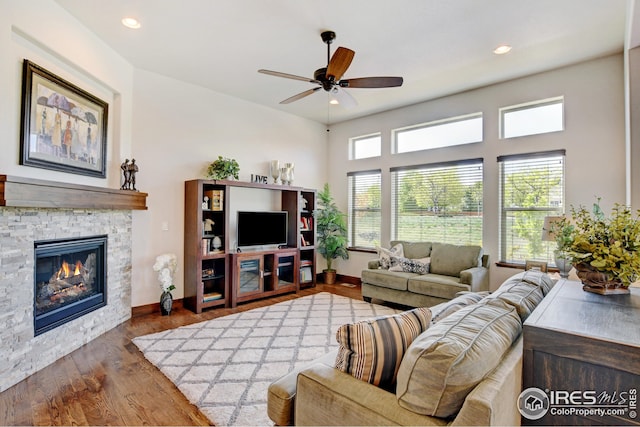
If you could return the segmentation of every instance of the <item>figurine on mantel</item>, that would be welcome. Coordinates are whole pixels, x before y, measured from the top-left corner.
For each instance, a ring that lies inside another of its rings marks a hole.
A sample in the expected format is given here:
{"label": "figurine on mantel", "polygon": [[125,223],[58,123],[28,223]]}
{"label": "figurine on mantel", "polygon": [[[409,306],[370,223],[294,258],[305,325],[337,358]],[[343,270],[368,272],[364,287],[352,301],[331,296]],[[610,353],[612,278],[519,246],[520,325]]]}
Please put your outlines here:
{"label": "figurine on mantel", "polygon": [[129,159],[125,159],[125,161],[121,165],[121,169],[123,173],[123,183],[121,187],[122,190],[126,190],[139,191],[135,188],[136,180],[136,173],[140,170],[134,158],[130,163]]}

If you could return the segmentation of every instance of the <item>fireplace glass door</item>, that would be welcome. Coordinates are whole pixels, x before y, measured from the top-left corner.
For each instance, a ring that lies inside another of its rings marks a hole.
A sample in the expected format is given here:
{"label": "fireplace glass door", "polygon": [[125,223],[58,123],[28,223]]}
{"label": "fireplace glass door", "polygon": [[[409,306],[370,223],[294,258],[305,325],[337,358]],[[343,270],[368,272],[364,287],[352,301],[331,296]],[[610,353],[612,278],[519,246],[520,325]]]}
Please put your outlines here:
{"label": "fireplace glass door", "polygon": [[35,274],[34,315],[35,335],[45,332],[96,309],[106,305],[106,236],[97,236],[84,238],[35,242]]}

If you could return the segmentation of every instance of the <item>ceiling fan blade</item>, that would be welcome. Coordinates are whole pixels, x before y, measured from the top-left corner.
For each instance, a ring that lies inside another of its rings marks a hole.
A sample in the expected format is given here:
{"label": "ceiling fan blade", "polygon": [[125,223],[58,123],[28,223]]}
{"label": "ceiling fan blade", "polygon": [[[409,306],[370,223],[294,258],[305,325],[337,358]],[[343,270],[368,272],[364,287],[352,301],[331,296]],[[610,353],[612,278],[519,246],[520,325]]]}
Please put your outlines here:
{"label": "ceiling fan blade", "polygon": [[334,53],[327,67],[326,74],[327,78],[331,78],[335,81],[341,80],[340,79],[346,71],[350,65],[356,52],[347,48],[342,47],[338,47]]}
{"label": "ceiling fan blade", "polygon": [[305,77],[290,74],[269,70],[261,69],[257,71],[260,73],[278,77],[281,77],[291,79],[308,82],[312,83],[321,84],[318,80],[313,79]]}
{"label": "ceiling fan blade", "polygon": [[286,99],[280,102],[280,104],[287,104],[296,101],[312,94],[322,88],[318,87],[316,88],[310,89],[293,96]]}
{"label": "ceiling fan blade", "polygon": [[353,108],[357,106],[358,104],[355,98],[349,93],[345,90],[341,88],[336,86],[331,90],[330,94],[338,101],[339,105],[347,109]]}
{"label": "ceiling fan blade", "polygon": [[397,87],[403,84],[403,77],[366,77],[364,78],[356,78],[343,80],[339,82],[341,87],[360,88],[376,88]]}

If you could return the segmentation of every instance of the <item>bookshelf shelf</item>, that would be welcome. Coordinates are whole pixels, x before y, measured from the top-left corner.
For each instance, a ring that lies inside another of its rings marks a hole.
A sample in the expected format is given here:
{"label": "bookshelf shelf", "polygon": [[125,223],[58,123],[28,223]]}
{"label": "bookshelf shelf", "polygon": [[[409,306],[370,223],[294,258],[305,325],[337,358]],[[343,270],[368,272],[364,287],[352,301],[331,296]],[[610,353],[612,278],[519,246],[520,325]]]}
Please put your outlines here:
{"label": "bookshelf shelf", "polygon": [[[315,234],[313,213],[316,201],[316,190],[298,187],[219,180],[190,180],[185,182],[184,270],[184,307],[200,314],[203,309],[214,307],[234,307],[237,303],[299,290],[300,286],[316,286],[315,267]],[[288,212],[288,222],[287,248],[274,250],[259,254],[255,252],[237,253],[231,250],[229,238],[231,234],[230,205],[232,187],[247,187],[280,192],[282,210]],[[257,255],[262,259],[263,267],[256,270],[254,266],[244,268],[238,260],[246,260]],[[220,238],[218,242],[213,250],[214,238]],[[260,277],[250,276],[258,270]],[[204,272],[209,270],[216,273],[210,274]]]}

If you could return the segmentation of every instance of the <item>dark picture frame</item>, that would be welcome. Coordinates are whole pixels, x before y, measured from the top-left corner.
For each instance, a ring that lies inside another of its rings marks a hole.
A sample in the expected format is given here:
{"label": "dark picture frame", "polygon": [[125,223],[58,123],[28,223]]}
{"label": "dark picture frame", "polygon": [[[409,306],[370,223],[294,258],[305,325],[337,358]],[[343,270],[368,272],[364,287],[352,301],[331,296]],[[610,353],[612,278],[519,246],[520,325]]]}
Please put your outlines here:
{"label": "dark picture frame", "polygon": [[102,178],[106,178],[108,104],[95,96],[26,59],[23,64],[20,151],[20,164],[22,165]]}
{"label": "dark picture frame", "polygon": [[548,273],[548,266],[547,262],[533,261],[526,260],[525,263],[525,271],[531,270],[535,270],[540,271],[544,273]]}

